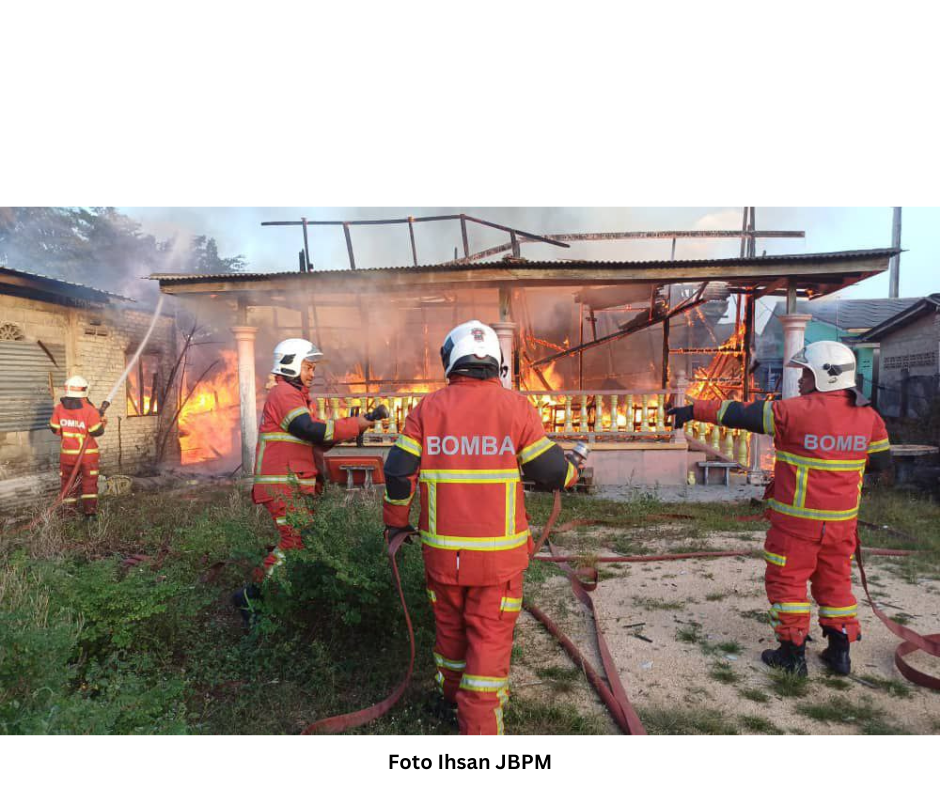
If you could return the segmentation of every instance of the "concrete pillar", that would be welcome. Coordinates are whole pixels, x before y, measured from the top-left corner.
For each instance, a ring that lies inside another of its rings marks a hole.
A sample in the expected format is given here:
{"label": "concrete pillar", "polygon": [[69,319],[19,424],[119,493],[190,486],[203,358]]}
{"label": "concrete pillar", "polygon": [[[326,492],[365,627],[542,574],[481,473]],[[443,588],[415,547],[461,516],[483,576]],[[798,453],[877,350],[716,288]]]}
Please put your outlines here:
{"label": "concrete pillar", "polygon": [[254,456],[258,438],[258,423],[256,407],[255,356],[255,336],[258,329],[252,326],[235,326],[231,329],[235,336],[237,349],[241,429],[242,472],[245,476],[253,473]]}
{"label": "concrete pillar", "polygon": [[811,320],[811,315],[797,314],[787,314],[780,317],[784,332],[782,397],[784,399],[799,396],[798,383],[802,373],[800,369],[786,367],[789,361],[804,345],[806,324]]}
{"label": "concrete pillar", "polygon": [[517,324],[510,322],[497,322],[490,325],[495,331],[499,340],[503,355],[504,362],[507,368],[506,374],[499,376],[503,386],[510,389],[514,388],[513,372],[514,346],[514,332]]}

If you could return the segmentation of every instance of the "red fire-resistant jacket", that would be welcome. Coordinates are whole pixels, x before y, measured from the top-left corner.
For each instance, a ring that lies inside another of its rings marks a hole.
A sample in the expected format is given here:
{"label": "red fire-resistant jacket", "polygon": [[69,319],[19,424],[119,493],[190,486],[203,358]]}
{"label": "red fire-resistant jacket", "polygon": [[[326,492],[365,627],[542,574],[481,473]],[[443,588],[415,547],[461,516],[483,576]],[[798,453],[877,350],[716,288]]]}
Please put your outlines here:
{"label": "red fire-resistant jacket", "polygon": [[[863,477],[869,459],[875,468],[885,467],[890,447],[884,422],[876,411],[854,391],[842,390],[831,392],[815,392],[787,400],[759,403],[745,406],[740,403],[700,400],[694,401],[693,414],[695,419],[735,427],[741,427],[773,436],[776,453],[773,484],[768,498],[771,522],[784,530],[809,538],[819,538],[826,523],[854,522],[858,514]],[[756,416],[757,424],[747,423]]]}
{"label": "red fire-resistant jacket", "polygon": [[74,465],[75,459],[80,454],[83,444],[87,444],[83,458],[97,458],[99,451],[95,436],[100,436],[104,430],[98,410],[84,398],[67,397],[61,400],[54,408],[49,425],[54,433],[61,436],[60,456],[69,463],[68,457],[74,457],[70,462]]}
{"label": "red fire-resistant jacket", "polygon": [[420,526],[426,569],[437,582],[460,585],[498,585],[527,568],[531,542],[520,471],[555,489],[575,484],[578,470],[566,460],[560,447],[546,436],[539,414],[523,395],[503,387],[497,378],[481,380],[455,374],[447,387],[424,397],[411,413],[384,466],[387,483],[383,519],[388,526],[407,527],[416,480],[421,492]]}
{"label": "red fire-resistant jacket", "polygon": [[[256,503],[263,503],[291,494],[294,484],[299,485],[300,493],[311,494],[315,492],[317,472],[313,451],[315,444],[329,444],[354,438],[358,435],[357,417],[323,421],[316,419],[316,408],[306,388],[299,388],[286,381],[282,376],[276,376],[276,384],[269,393],[262,414],[256,451],[254,484],[251,499]],[[296,429],[298,418],[307,428],[303,431]]]}

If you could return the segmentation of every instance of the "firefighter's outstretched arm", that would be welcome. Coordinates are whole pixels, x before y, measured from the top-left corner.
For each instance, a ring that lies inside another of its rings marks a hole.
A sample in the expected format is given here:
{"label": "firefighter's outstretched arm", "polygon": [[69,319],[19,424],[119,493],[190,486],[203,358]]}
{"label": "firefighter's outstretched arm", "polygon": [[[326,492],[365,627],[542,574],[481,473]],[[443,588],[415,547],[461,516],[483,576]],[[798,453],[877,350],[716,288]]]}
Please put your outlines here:
{"label": "firefighter's outstretched arm", "polygon": [[743,403],[735,401],[707,400],[695,400],[692,405],[668,408],[667,414],[674,416],[674,427],[680,430],[687,422],[692,420],[716,424],[736,429],[742,429],[756,433],[774,435],[775,427],[773,401],[759,401],[751,403]]}
{"label": "firefighter's outstretched arm", "polygon": [[322,421],[313,419],[305,408],[299,408],[288,414],[282,427],[286,426],[287,431],[293,436],[305,441],[319,445],[330,444],[341,441],[354,439],[362,431],[368,428],[371,423],[367,421],[363,424],[365,417],[351,417],[342,419]]}
{"label": "firefighter's outstretched arm", "polygon": [[578,468],[567,459],[562,448],[547,437],[538,412],[530,406],[527,412],[521,443],[522,447],[517,456],[523,477],[554,490],[572,487],[578,480],[579,476]]}

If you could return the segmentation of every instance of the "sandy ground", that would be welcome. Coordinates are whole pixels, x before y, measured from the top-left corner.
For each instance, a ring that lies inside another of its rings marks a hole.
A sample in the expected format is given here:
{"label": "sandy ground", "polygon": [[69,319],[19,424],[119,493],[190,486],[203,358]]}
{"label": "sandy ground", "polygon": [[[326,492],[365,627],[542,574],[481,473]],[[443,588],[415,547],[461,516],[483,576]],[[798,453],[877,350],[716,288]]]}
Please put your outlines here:
{"label": "sandy ground", "polygon": [[629,500],[637,495],[650,494],[664,502],[684,502],[695,503],[728,501],[735,502],[753,498],[762,499],[765,486],[748,484],[743,473],[731,473],[727,487],[722,483],[717,483],[660,487],[656,486],[633,485],[626,487],[621,485],[613,486],[599,486],[596,490],[597,497],[612,500]]}
{"label": "sandy ground", "polygon": [[[867,603],[859,601],[864,638],[852,647],[853,679],[836,688],[826,682],[827,673],[817,655],[827,643],[820,633],[808,647],[811,680],[804,698],[783,697],[775,691],[769,670],[760,661],[760,651],[777,646],[770,626],[764,617],[767,607],[763,589],[764,562],[758,557],[705,559],[643,564],[604,565],[601,582],[592,596],[630,701],[639,709],[718,710],[743,733],[748,731],[740,716],[762,717],[782,732],[824,734],[858,733],[854,719],[837,723],[814,720],[797,710],[799,703],[829,704],[838,696],[854,705],[870,701],[883,723],[910,733],[940,733],[940,694],[908,683],[892,664],[898,640],[874,616]],[[583,676],[558,690],[558,683],[537,671],[551,665],[568,668],[573,663],[538,622],[524,612],[516,632],[522,655],[513,665],[513,692],[545,700],[557,698],[601,719],[617,732]],[[876,601],[890,614],[907,613],[912,628],[924,634],[940,632],[940,583],[933,581],[908,582],[889,571],[897,559],[872,557],[866,565]],[[600,662],[588,614],[575,599],[565,577],[552,577],[533,597],[598,669]],[[715,550],[760,549],[763,534],[757,533],[708,537],[708,546]],[[684,541],[668,539],[669,528],[656,530],[662,538],[645,544],[654,552],[677,551]],[[874,679],[894,680],[910,690],[909,697],[897,697],[885,687],[864,685]],[[937,660],[915,653],[908,662],[924,671],[937,673]],[[708,675],[717,662],[729,667],[736,680],[725,684]],[[717,643],[732,641],[741,646],[738,654],[726,654],[714,648]],[[742,697],[741,690],[759,690],[769,696],[763,703]],[[676,633],[698,629],[699,643],[681,642]],[[856,594],[863,593],[856,575]],[[688,542],[690,551],[702,547]]]}

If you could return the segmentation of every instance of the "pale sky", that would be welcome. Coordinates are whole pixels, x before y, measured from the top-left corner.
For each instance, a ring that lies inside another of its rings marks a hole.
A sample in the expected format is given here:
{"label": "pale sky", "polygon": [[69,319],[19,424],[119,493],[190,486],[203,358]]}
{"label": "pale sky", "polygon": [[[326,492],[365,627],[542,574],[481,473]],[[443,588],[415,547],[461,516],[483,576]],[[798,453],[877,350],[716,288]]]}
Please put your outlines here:
{"label": "pale sky", "polygon": [[[539,234],[598,231],[740,229],[743,208],[477,208],[466,206],[431,208],[121,208],[159,239],[205,234],[216,238],[222,256],[244,255],[253,271],[295,271],[303,237],[299,227],[261,227],[262,220],[394,218],[464,213]],[[758,240],[757,254],[807,253],[890,247],[893,208],[756,208],[756,229],[805,230],[806,238]],[[940,208],[903,208],[902,247],[908,250],[901,258],[900,296],[911,297],[940,292]],[[571,258],[605,260],[630,259],[669,259],[670,241],[584,242],[565,249],[542,244],[524,244],[522,253],[531,259]],[[411,254],[407,226],[351,227],[357,266],[410,265]],[[462,247],[459,222],[415,225],[419,263],[428,264],[454,258],[454,247]],[[310,227],[311,258],[317,270],[349,267],[342,227]],[[728,241],[678,241],[676,258],[731,257],[739,255],[739,239]],[[875,298],[888,296],[888,276],[884,273],[840,292],[840,298]],[[508,241],[505,233],[471,225],[469,230],[471,252]]]}

